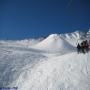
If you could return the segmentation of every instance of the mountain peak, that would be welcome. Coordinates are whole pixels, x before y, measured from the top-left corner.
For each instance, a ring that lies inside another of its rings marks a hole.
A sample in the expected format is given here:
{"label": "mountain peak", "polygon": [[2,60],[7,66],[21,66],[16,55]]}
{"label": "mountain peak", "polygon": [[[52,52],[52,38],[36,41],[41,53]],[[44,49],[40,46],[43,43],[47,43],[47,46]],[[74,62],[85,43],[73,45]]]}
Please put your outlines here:
{"label": "mountain peak", "polygon": [[51,40],[51,38],[55,39],[59,39],[60,37],[60,35],[58,34],[52,34],[47,37],[50,38]]}

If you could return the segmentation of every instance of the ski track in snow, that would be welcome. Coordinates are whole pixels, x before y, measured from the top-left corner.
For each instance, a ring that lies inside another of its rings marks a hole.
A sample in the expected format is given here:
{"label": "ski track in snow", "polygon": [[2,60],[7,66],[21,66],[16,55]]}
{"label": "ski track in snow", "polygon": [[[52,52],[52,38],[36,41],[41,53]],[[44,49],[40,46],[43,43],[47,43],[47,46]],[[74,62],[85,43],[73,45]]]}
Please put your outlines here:
{"label": "ski track in snow", "polygon": [[[0,87],[18,87],[18,90],[90,90],[90,52],[85,54],[81,53],[82,54],[77,54],[76,49],[72,50],[63,51],[62,44],[63,46],[66,42],[64,43],[63,39],[61,39],[62,42],[61,47],[57,44],[60,43],[58,39],[55,45],[59,47],[58,48],[56,47],[57,50],[61,48],[62,51],[56,52],[50,52],[39,50],[38,48],[34,49],[35,48],[30,48],[22,46],[18,46],[18,44],[12,45],[9,42],[7,46],[6,43],[0,43]],[[37,44],[37,46],[40,45],[45,49],[47,46],[51,50],[52,48],[50,48],[51,43],[47,44],[46,44],[45,48],[43,45],[41,45],[43,41],[39,43],[41,44]],[[66,37],[65,39],[69,38],[69,39],[65,41],[69,41],[70,37],[68,33],[66,36],[62,35],[62,37]],[[56,40],[58,36],[55,34],[53,39],[50,41],[54,43],[54,38]],[[79,35],[74,33],[74,34],[71,35],[76,38],[78,36],[79,39]],[[47,42],[47,39],[44,41]],[[54,45],[52,46],[53,47],[54,47]],[[48,46],[49,44],[49,47]]]}

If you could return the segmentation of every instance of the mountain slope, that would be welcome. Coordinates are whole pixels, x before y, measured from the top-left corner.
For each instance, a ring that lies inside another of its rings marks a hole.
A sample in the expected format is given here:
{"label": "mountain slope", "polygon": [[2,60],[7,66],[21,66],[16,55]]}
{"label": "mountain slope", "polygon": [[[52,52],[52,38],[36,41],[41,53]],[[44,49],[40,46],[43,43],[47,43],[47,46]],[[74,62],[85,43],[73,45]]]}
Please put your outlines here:
{"label": "mountain slope", "polygon": [[52,34],[50,35],[45,39],[39,43],[34,46],[34,48],[46,51],[51,52],[60,52],[61,50],[61,52],[70,50],[71,49],[72,51],[73,47],[73,46],[68,43],[67,41],[60,37],[60,35],[56,34]]}

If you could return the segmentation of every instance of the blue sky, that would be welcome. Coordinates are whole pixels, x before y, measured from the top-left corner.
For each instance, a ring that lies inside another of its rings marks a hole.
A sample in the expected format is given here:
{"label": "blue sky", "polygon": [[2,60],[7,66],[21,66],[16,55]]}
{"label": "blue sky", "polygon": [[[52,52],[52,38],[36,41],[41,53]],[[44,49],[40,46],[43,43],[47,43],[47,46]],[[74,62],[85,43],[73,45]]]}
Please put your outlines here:
{"label": "blue sky", "polygon": [[21,39],[30,38],[45,37],[52,33],[61,33],[72,32],[76,30],[80,30],[85,31],[90,28],[90,0],[0,0],[0,39]]}

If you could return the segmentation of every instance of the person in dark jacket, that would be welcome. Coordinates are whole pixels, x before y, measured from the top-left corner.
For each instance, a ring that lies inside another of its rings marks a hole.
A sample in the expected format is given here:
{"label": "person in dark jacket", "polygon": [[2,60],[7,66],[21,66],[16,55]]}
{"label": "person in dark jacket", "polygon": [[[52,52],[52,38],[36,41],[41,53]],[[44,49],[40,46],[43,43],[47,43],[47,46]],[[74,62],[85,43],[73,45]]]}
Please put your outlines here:
{"label": "person in dark jacket", "polygon": [[78,55],[81,51],[81,47],[79,43],[78,42],[77,49]]}
{"label": "person in dark jacket", "polygon": [[89,50],[89,44],[87,40],[85,42],[85,49],[87,53]]}
{"label": "person in dark jacket", "polygon": [[85,45],[84,40],[81,44],[81,49],[82,53],[85,53]]}

